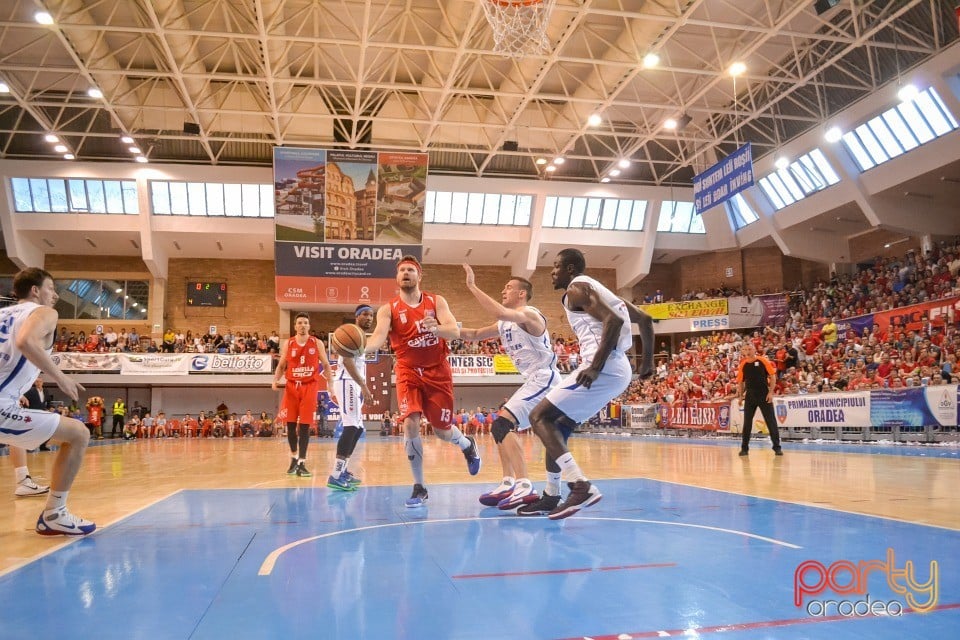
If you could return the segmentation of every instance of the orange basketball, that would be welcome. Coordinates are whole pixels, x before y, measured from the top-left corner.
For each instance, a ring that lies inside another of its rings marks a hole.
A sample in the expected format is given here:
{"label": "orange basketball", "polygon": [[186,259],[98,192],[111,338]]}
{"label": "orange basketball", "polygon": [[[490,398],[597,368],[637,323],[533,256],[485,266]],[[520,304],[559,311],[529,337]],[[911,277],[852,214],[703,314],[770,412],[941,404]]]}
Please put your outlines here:
{"label": "orange basketball", "polygon": [[356,324],[349,323],[339,326],[330,336],[331,347],[340,355],[346,357],[354,357],[362,354],[365,346],[365,335],[362,329]]}

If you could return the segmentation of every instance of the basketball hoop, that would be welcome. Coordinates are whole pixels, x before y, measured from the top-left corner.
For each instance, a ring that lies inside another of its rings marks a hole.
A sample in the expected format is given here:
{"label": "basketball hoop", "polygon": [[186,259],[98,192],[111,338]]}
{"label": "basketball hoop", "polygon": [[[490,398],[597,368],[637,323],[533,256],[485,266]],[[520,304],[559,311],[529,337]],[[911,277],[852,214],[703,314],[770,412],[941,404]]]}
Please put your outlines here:
{"label": "basketball hoop", "polygon": [[549,50],[550,44],[546,35],[546,27],[553,10],[556,0],[480,0],[488,21],[493,29],[494,43],[494,52],[510,57],[521,57],[525,55],[544,53]]}

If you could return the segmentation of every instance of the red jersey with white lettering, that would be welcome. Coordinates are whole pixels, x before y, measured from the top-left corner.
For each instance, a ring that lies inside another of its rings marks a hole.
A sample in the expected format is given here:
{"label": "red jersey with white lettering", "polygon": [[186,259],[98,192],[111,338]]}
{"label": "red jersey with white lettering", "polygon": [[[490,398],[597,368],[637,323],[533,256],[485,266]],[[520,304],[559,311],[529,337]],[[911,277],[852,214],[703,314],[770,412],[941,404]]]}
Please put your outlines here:
{"label": "red jersey with white lettering", "polygon": [[449,350],[446,340],[423,328],[422,324],[427,315],[436,317],[436,296],[422,291],[420,304],[416,306],[407,305],[399,296],[389,302],[391,313],[391,328],[389,334],[391,346],[397,358],[397,364],[409,368],[428,368],[438,366],[446,361]]}
{"label": "red jersey with white lettering", "polygon": [[315,336],[307,336],[307,342],[303,345],[298,344],[295,336],[291,336],[288,340],[286,356],[287,360],[287,366],[284,377],[289,381],[301,383],[318,382],[321,390],[326,388],[326,379],[321,373],[323,369],[320,359],[320,351],[322,347]]}

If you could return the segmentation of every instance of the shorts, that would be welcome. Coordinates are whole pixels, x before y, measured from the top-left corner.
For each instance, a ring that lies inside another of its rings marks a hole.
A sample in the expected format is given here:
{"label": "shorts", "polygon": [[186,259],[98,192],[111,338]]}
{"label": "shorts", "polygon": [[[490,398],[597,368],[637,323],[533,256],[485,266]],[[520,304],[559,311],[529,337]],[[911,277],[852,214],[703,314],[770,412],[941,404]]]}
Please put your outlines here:
{"label": "shorts", "polygon": [[343,426],[363,427],[363,422],[362,411],[363,399],[360,385],[347,377],[334,381],[335,394],[339,405],[340,417]]}
{"label": "shorts", "polygon": [[632,373],[629,362],[625,354],[615,350],[610,355],[599,375],[589,388],[584,387],[576,382],[578,373],[590,365],[583,364],[563,379],[560,384],[547,393],[546,398],[549,401],[574,422],[581,423],[594,415],[608,403],[626,390],[632,380]]}
{"label": "shorts", "polygon": [[414,413],[422,413],[435,429],[447,430],[452,426],[454,402],[451,367],[445,358],[441,364],[430,368],[407,368],[398,364],[396,368],[396,386],[398,406],[401,420]]}
{"label": "shorts", "polygon": [[314,424],[318,403],[318,391],[319,385],[317,381],[302,383],[288,380],[285,386],[281,411],[284,412],[286,422],[310,425]]}
{"label": "shorts", "polygon": [[503,406],[516,420],[518,432],[530,428],[529,415],[531,411],[546,395],[549,391],[560,384],[561,375],[557,369],[542,369],[536,371],[525,380],[523,384],[507,401]]}
{"label": "shorts", "polygon": [[21,447],[25,449],[34,449],[38,447],[50,438],[59,425],[61,416],[57,413],[23,408],[18,404],[0,406],[0,443]]}

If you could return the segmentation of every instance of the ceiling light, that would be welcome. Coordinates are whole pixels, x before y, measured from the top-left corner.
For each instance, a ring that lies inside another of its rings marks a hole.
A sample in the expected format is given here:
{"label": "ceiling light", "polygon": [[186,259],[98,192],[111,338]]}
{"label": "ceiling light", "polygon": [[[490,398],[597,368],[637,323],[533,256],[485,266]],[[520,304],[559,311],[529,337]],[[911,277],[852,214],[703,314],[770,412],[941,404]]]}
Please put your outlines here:
{"label": "ceiling light", "polygon": [[628,169],[631,165],[631,161],[628,159],[621,159],[618,163],[619,168],[624,169]]}
{"label": "ceiling light", "polygon": [[135,161],[139,163],[147,163],[148,159],[144,156],[140,155],[135,157]]}
{"label": "ceiling light", "polygon": [[143,313],[147,313],[147,309],[148,308],[144,307],[142,308],[141,309],[141,310]]}
{"label": "ceiling light", "polygon": [[602,122],[602,117],[597,114],[591,114],[588,119],[588,125],[592,127],[598,127]]}
{"label": "ceiling light", "polygon": [[58,153],[68,153],[68,149],[65,145],[59,144],[54,147],[54,151]]}
{"label": "ceiling light", "polygon": [[556,170],[556,166],[554,165],[548,165],[545,170],[548,172],[555,172]]}
{"label": "ceiling light", "polygon": [[913,101],[920,91],[912,84],[908,83],[900,87],[897,94],[899,100],[905,103]]}
{"label": "ceiling light", "polygon": [[561,165],[565,162],[565,158],[561,156],[559,156],[554,158],[553,163],[555,165]]}
{"label": "ceiling light", "polygon": [[142,152],[140,148],[135,146],[131,146],[130,148],[129,146],[129,152],[138,155],[142,153]]}
{"label": "ceiling light", "polygon": [[885,245],[884,243],[884,248],[888,249],[892,246],[891,245],[890,243],[886,243]]}
{"label": "ceiling light", "polygon": [[50,25],[54,23],[53,17],[49,13],[42,11],[35,13],[34,18],[37,23],[44,25]]}
{"label": "ceiling light", "polygon": [[613,177],[618,177],[621,173],[622,172],[618,169],[612,169],[609,171],[609,175]]}
{"label": "ceiling light", "polygon": [[664,121],[663,125],[664,129],[669,130],[674,130],[677,128],[678,124],[676,120],[672,118],[669,118]]}
{"label": "ceiling light", "polygon": [[122,292],[122,288],[117,288],[116,290],[115,288],[115,293],[120,293]]}
{"label": "ceiling light", "polygon": [[75,155],[71,153],[67,153],[62,157],[67,160],[73,160],[75,159]]}
{"label": "ceiling light", "polygon": [[87,95],[92,98],[97,99],[103,98],[103,92],[97,88],[91,88],[87,90]]}
{"label": "ceiling light", "polygon": [[660,61],[660,57],[655,53],[652,52],[645,55],[642,62],[644,68],[653,68],[659,65]]}
{"label": "ceiling light", "polygon": [[732,76],[736,77],[741,75],[746,72],[747,66],[742,62],[737,62],[732,63],[727,72]]}
{"label": "ceiling light", "polygon": [[60,142],[59,138],[55,135],[51,134],[47,134],[44,138],[46,142],[51,143],[58,143]]}
{"label": "ceiling light", "polygon": [[776,159],[774,164],[777,169],[782,171],[788,168],[790,163],[786,157],[782,156]]}
{"label": "ceiling light", "polygon": [[121,137],[121,142],[125,144],[134,144],[134,140],[131,136],[125,135]]}
{"label": "ceiling light", "polygon": [[135,301],[131,303],[131,306],[135,308],[138,306],[138,303]]}
{"label": "ceiling light", "polygon": [[827,142],[832,143],[836,143],[841,139],[843,134],[840,128],[836,126],[828,128],[825,133],[824,137]]}
{"label": "ceiling light", "polygon": [[0,93],[9,93],[10,91],[9,85],[3,82],[0,82]]}
{"label": "ceiling light", "polygon": [[538,157],[535,161],[537,165],[543,165],[547,163],[547,159],[542,157]]}
{"label": "ceiling light", "polygon": [[602,183],[606,183],[610,182],[610,178],[608,177],[604,177],[599,181]]}

